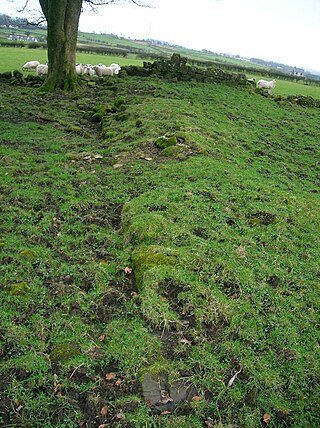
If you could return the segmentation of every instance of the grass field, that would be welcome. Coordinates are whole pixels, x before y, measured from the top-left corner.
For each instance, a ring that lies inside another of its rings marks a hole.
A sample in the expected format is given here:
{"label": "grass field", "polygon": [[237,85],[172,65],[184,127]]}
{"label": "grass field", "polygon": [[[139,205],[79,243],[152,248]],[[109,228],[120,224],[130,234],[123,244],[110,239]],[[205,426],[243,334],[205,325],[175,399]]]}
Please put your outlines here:
{"label": "grass field", "polygon": [[[0,47],[0,53],[3,60],[0,66],[0,74],[6,71],[21,70],[23,64],[28,61],[34,60],[38,60],[42,63],[47,63],[47,51],[43,49],[14,48],[12,47]],[[76,59],[78,63],[87,63],[96,64],[101,63],[110,64],[114,62],[121,63],[121,65],[142,65],[142,60],[136,59],[133,55],[126,58],[115,56],[99,55],[82,53],[78,53]],[[34,74],[34,71],[29,72]]]}
{"label": "grass field", "polygon": [[[31,60],[38,60],[42,63],[47,63],[47,55],[46,50],[42,49],[15,48],[11,47],[0,47],[0,54],[3,59],[0,65],[0,73],[7,71],[20,70],[24,63]],[[320,100],[320,86],[306,85],[302,83],[297,83],[289,81],[277,79],[277,85],[273,92],[276,95],[286,96],[289,95],[300,95],[311,96]],[[131,65],[142,65],[143,61],[137,58],[132,53],[125,58],[116,56],[99,55],[82,53],[77,53],[76,61],[79,63],[87,63],[96,64],[103,63],[108,65],[114,62],[118,63],[122,66]],[[260,78],[266,79],[265,75],[253,75],[249,72],[247,77],[255,77],[257,81]],[[24,74],[27,75],[28,73],[35,74],[35,71],[25,71]]]}
{"label": "grass field", "polygon": [[[287,96],[290,95],[298,95],[311,96],[317,99],[320,99],[320,86],[310,85],[305,85],[303,81],[299,82],[295,82],[281,79],[276,79],[276,88],[271,92],[275,95]],[[247,77],[254,77],[257,81],[260,79],[271,80],[271,78],[266,78],[266,76],[262,74],[260,75],[253,75],[249,73]]]}
{"label": "grass field", "polygon": [[[138,428],[243,427],[306,428],[319,426],[319,338],[317,328],[319,304],[319,212],[317,155],[320,134],[319,109],[278,104],[247,89],[204,83],[170,83],[163,80],[116,76],[76,94],[37,95],[32,88],[0,84],[1,255],[0,378],[0,422],[2,427],[126,427]],[[160,149],[170,141],[175,145]]]}

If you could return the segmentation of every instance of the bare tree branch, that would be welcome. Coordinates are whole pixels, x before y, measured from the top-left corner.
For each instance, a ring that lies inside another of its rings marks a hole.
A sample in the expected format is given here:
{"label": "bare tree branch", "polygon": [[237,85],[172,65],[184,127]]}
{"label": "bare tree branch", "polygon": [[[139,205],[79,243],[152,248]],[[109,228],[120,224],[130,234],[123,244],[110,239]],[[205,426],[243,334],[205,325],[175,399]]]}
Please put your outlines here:
{"label": "bare tree branch", "polygon": [[29,2],[29,0],[26,0],[24,6],[23,5],[22,9],[18,10],[17,12],[19,13],[24,12]]}
{"label": "bare tree branch", "polygon": [[[84,2],[90,5],[94,6],[107,5],[120,3],[120,1],[118,0],[84,0]],[[150,6],[142,2],[135,0],[127,0],[128,3],[128,1],[136,5],[136,6],[145,7],[150,7]]]}

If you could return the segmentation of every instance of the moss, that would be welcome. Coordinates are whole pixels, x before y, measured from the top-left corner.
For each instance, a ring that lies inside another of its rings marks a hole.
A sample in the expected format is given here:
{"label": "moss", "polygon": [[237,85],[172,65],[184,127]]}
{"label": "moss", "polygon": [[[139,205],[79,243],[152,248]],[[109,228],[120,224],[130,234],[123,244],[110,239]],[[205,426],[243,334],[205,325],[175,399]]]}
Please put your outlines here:
{"label": "moss", "polygon": [[91,114],[91,120],[95,122],[101,122],[103,117],[106,115],[107,107],[104,105],[100,105],[100,104],[93,107],[90,116]]}
{"label": "moss", "polygon": [[146,377],[150,377],[154,378],[156,377],[166,382],[168,381],[168,373],[172,373],[175,371],[170,363],[170,362],[161,356],[160,357],[160,358],[151,365],[146,368],[141,369],[138,374],[138,379],[140,383],[143,383],[146,378]]}
{"label": "moss", "polygon": [[36,260],[38,257],[38,255],[36,251],[29,249],[25,249],[27,250],[23,250],[19,253],[21,257],[22,257],[29,260]]}
{"label": "moss", "polygon": [[128,113],[121,111],[115,114],[115,120],[118,121],[124,121],[128,120],[129,116]]}
{"label": "moss", "polygon": [[77,344],[71,343],[63,343],[65,344],[61,344],[54,346],[50,353],[50,358],[53,363],[58,363],[65,362],[81,354],[81,352]]}
{"label": "moss", "polygon": [[198,150],[198,154],[204,155],[207,156],[209,155],[209,151],[207,149],[201,148],[199,149]]}
{"label": "moss", "polygon": [[172,157],[180,157],[184,152],[184,148],[181,146],[169,146],[162,150],[162,154],[165,156]]}
{"label": "moss", "polygon": [[23,72],[22,74],[19,70],[15,70],[14,69],[13,74],[16,79],[22,79],[23,77]]}
{"label": "moss", "polygon": [[0,74],[0,79],[5,81],[6,80],[10,80],[12,77],[12,72],[10,71],[6,72]]}
{"label": "moss", "polygon": [[185,143],[187,139],[187,137],[185,133],[181,131],[176,133],[175,134],[175,135],[177,142],[181,143]]}
{"label": "moss", "polygon": [[117,110],[118,110],[123,106],[126,104],[126,98],[123,96],[118,96],[115,100],[113,104],[113,107]]}
{"label": "moss", "polygon": [[164,136],[160,136],[155,142],[155,145],[157,148],[164,149],[170,146],[175,146],[177,143],[177,138],[174,136],[168,137]]}
{"label": "moss", "polygon": [[248,215],[247,217],[248,219],[248,223],[252,226],[268,225],[273,223],[275,221],[276,217],[275,215],[270,213],[264,212],[256,212],[258,213]]}
{"label": "moss", "polygon": [[161,215],[154,213],[144,213],[144,214],[136,216],[132,218],[128,218],[125,222],[127,224],[127,228],[124,228],[124,232],[126,236],[126,240],[134,244],[144,244],[148,245],[152,244],[159,243],[169,222]]}
{"label": "moss", "polygon": [[8,285],[5,287],[5,289],[8,293],[14,296],[19,296],[24,295],[28,287],[26,283],[22,282],[19,283]]}
{"label": "moss", "polygon": [[141,291],[143,288],[143,283],[144,275],[146,271],[153,268],[168,265],[166,266],[171,266],[176,264],[176,257],[172,253],[170,249],[159,246],[152,245],[145,247],[139,247],[134,250],[131,255],[132,265],[138,290]]}

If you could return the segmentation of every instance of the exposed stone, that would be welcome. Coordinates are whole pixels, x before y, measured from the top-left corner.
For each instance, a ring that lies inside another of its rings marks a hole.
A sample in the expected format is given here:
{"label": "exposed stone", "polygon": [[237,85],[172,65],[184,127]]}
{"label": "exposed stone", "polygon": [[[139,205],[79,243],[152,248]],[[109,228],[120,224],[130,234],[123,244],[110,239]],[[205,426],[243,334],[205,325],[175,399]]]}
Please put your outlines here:
{"label": "exposed stone", "polygon": [[10,80],[12,77],[12,72],[10,71],[6,72],[0,74],[0,79],[3,80]]}
{"label": "exposed stone", "polygon": [[154,412],[172,411],[176,405],[184,401],[191,401],[193,397],[197,396],[197,391],[194,385],[190,381],[178,380],[174,382],[170,385],[168,381],[168,375],[165,373],[160,373],[146,372],[142,378],[142,387],[144,399],[152,409]]}
{"label": "exposed stone", "polygon": [[146,271],[153,268],[163,266],[170,266],[175,265],[176,261],[176,257],[173,255],[171,250],[160,246],[151,245],[149,246],[137,247],[132,253],[131,257],[132,261],[132,265],[138,290],[141,291],[143,287],[143,278]]}
{"label": "exposed stone", "polygon": [[171,146],[175,146],[177,144],[177,140],[175,136],[169,136],[171,137],[164,136],[160,136],[155,142],[155,146],[161,149],[164,149]]}
{"label": "exposed stone", "polygon": [[22,79],[23,77],[23,73],[22,73],[18,70],[14,70],[13,72],[13,76],[18,79]]}

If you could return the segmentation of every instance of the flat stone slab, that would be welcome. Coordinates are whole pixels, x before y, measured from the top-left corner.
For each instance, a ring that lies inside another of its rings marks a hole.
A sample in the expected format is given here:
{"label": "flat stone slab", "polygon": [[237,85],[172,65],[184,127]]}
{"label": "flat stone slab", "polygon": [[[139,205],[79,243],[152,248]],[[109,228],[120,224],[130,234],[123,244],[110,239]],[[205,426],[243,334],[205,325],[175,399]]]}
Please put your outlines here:
{"label": "flat stone slab", "polygon": [[184,401],[191,401],[193,397],[198,395],[197,391],[192,382],[181,379],[176,381],[171,385],[169,385],[167,375],[163,373],[156,375],[148,372],[144,374],[142,383],[143,395],[146,402],[149,405],[157,412],[172,411],[176,405]]}

